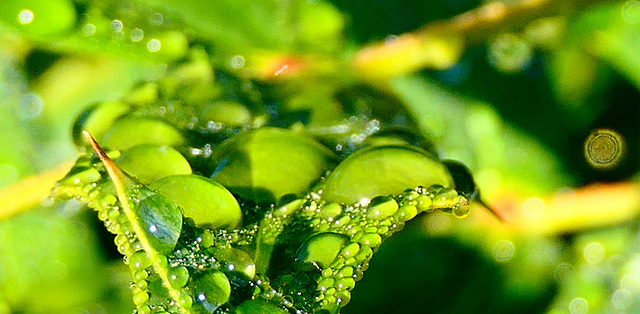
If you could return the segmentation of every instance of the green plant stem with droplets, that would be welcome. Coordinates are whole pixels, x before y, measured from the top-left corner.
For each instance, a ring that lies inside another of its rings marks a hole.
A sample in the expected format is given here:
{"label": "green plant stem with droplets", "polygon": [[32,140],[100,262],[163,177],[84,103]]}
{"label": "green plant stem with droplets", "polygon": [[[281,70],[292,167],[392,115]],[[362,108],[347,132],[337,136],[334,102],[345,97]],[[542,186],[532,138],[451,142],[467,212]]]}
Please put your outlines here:
{"label": "green plant stem with droplets", "polygon": [[127,180],[126,176],[113,162],[96,142],[89,132],[83,130],[83,134],[104,165],[108,173],[111,180],[115,186],[118,198],[122,207],[123,212],[127,217],[138,239],[141,243],[143,251],[151,262],[154,271],[160,278],[164,287],[166,288],[174,302],[179,305],[180,313],[193,313],[190,308],[185,308],[181,302],[182,298],[179,291],[172,287],[169,278],[166,265],[160,265],[159,258],[159,253],[144,235],[146,230],[139,223],[140,217],[138,217],[132,208],[131,198],[130,193],[126,191],[126,184],[122,180]]}
{"label": "green plant stem with droplets", "polygon": [[[383,81],[387,78],[397,75],[406,74],[424,68],[448,68],[458,61],[466,47],[482,42],[501,31],[510,27],[521,26],[535,18],[559,15],[566,15],[579,9],[593,4],[610,2],[610,0],[576,0],[560,3],[548,0],[525,0],[517,2],[491,2],[447,20],[431,22],[415,32],[400,35],[394,42],[378,42],[361,48],[351,61],[351,65],[361,77],[367,80]],[[0,203],[5,204],[0,211],[0,220],[5,219],[31,208],[43,198],[47,196],[56,180],[60,178],[69,167],[69,163],[64,163],[53,170],[34,175],[0,191]]]}

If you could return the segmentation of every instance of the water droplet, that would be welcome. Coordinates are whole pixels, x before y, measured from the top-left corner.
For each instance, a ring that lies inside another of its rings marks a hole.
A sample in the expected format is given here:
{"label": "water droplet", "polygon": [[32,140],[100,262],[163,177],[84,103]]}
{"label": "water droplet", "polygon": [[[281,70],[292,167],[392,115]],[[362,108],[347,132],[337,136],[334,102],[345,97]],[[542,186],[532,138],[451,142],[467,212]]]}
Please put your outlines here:
{"label": "water droplet", "polygon": [[151,39],[147,44],[147,49],[151,52],[156,52],[160,50],[161,48],[161,43],[159,40],[155,39]]}
{"label": "water droplet", "polygon": [[588,262],[592,263],[596,263],[601,262],[604,256],[604,247],[599,243],[595,242],[591,242],[585,247],[584,252],[584,257]]}
{"label": "water droplet", "polygon": [[129,263],[130,267],[134,270],[141,270],[145,269],[150,266],[151,266],[151,262],[146,253],[142,251],[140,251],[131,255],[129,259]]}
{"label": "water droplet", "polygon": [[529,219],[537,219],[541,218],[544,213],[545,209],[545,204],[540,198],[534,197],[526,200],[522,205],[522,210],[523,216]]}
{"label": "water droplet", "polygon": [[569,307],[570,313],[575,314],[580,314],[587,313],[588,309],[588,305],[587,301],[583,298],[574,298],[569,305]]}
{"label": "water droplet", "polygon": [[633,300],[632,294],[628,291],[624,289],[618,289],[613,293],[612,297],[612,301],[615,308],[622,311],[627,310],[631,304]]}
{"label": "water droplet", "polygon": [[137,42],[142,40],[144,36],[144,32],[140,29],[138,28],[136,28],[132,30],[130,36],[132,41]]}
{"label": "water droplet", "polygon": [[322,233],[313,236],[307,240],[305,244],[298,250],[296,261],[303,263],[310,263],[317,266],[322,269],[328,267],[336,258],[342,249],[347,239],[344,235],[333,233]]}
{"label": "water droplet", "polygon": [[84,35],[89,36],[91,36],[95,34],[96,32],[96,28],[94,24],[91,24],[89,23],[84,25],[83,30]]}
{"label": "water droplet", "polygon": [[133,300],[136,305],[141,305],[147,302],[149,298],[149,294],[143,291],[140,291],[133,296]]}
{"label": "water droplet", "polygon": [[37,95],[33,93],[27,93],[21,98],[19,102],[18,113],[20,117],[24,120],[28,120],[36,118],[41,114],[43,110],[44,104],[41,98]]}
{"label": "water droplet", "polygon": [[382,219],[390,216],[396,213],[398,209],[398,205],[396,201],[392,198],[388,196],[377,196],[371,200],[369,207],[366,214],[369,219]]}
{"label": "water droplet", "polygon": [[234,68],[238,69],[244,67],[245,63],[245,61],[244,57],[240,55],[235,55],[237,56],[232,57],[230,61],[230,64],[232,68]]}
{"label": "water droplet", "polygon": [[624,152],[624,140],[617,132],[607,129],[597,129],[592,132],[585,142],[584,147],[585,158],[594,168],[609,168],[615,166],[620,160]]}
{"label": "water droplet", "polygon": [[20,11],[18,15],[18,19],[21,24],[29,24],[33,21],[34,17],[34,15],[32,11],[27,9]]}
{"label": "water droplet", "polygon": [[221,305],[228,301],[231,293],[231,288],[230,283],[226,276],[222,272],[214,271],[209,271],[200,277],[194,280],[193,285],[194,285],[193,290],[198,307],[202,308],[208,313],[212,313]]}
{"label": "water droplet", "polygon": [[376,233],[368,233],[364,235],[357,241],[361,244],[369,247],[374,248],[378,247],[381,243],[382,239],[380,235]]}
{"label": "water droplet", "polygon": [[189,273],[186,267],[180,266],[181,267],[171,268],[168,273],[169,281],[172,287],[175,288],[180,288],[186,285],[187,282],[189,278]]}
{"label": "water droplet", "polygon": [[628,1],[624,6],[622,10],[622,14],[623,18],[627,23],[631,24],[635,24],[639,22],[640,22],[640,2],[636,1]]}
{"label": "water droplet", "polygon": [[495,243],[493,251],[495,260],[499,262],[506,262],[510,260],[513,256],[515,249],[514,245],[511,241],[505,240],[500,240]]}
{"label": "water droplet", "polygon": [[113,31],[118,32],[122,31],[123,27],[123,25],[122,21],[118,20],[113,20],[111,23],[111,27]]}
{"label": "water droplet", "polygon": [[112,39],[119,40],[123,40],[125,36],[124,32],[120,31],[115,31],[117,32],[114,32],[112,36],[114,38]]}

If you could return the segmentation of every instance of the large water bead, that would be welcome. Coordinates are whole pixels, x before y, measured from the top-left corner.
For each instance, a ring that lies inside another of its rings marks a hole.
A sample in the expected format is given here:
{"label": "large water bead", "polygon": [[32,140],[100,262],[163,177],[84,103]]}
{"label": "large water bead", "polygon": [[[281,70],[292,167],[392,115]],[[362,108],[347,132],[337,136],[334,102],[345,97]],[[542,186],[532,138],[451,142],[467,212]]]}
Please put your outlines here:
{"label": "large water bead", "polygon": [[212,313],[220,306],[228,301],[231,294],[231,286],[229,281],[223,273],[218,271],[207,271],[193,281],[192,286],[197,308],[205,313]]}
{"label": "large water bead", "polygon": [[101,146],[113,149],[124,150],[142,144],[151,144],[173,146],[181,145],[184,141],[183,137],[177,129],[165,122],[157,119],[134,117],[125,117],[115,121],[111,128],[106,132],[102,138]]}
{"label": "large water bead", "polygon": [[348,238],[343,235],[335,233],[320,233],[310,237],[302,247],[300,247],[297,253],[296,261],[303,263],[310,263],[322,269],[326,268],[334,261],[341,251]]}
{"label": "large water bead", "polygon": [[319,211],[318,216],[324,219],[333,219],[342,213],[342,208],[339,204],[335,203],[326,203],[321,207]]}
{"label": "large water bead", "polygon": [[241,134],[229,140],[215,150],[212,156],[212,166],[213,172],[211,177],[225,186],[235,194],[247,199],[260,203],[264,202],[273,203],[282,196],[288,194],[302,194],[328,170],[333,167],[335,158],[332,152],[312,138],[284,129],[265,127]]}
{"label": "large water bead", "polygon": [[143,270],[151,266],[152,262],[144,251],[141,251],[134,253],[130,256],[129,261],[130,268],[134,271]]}
{"label": "large water bead", "polygon": [[222,185],[210,179],[201,176],[190,174],[185,175],[174,175],[165,177],[150,184],[151,188],[166,196],[183,210],[184,216],[192,218],[196,224],[213,228],[223,228],[232,229],[240,225],[242,218],[242,213],[239,205],[234,196]]}
{"label": "large water bead", "polygon": [[368,233],[364,235],[357,241],[364,246],[366,246],[374,248],[380,245],[382,241],[382,237],[379,234],[375,233]]}
{"label": "large water bead", "polygon": [[142,185],[135,193],[138,201],[133,207],[134,212],[137,217],[136,223],[143,229],[145,234],[138,234],[137,237],[141,238],[145,237],[151,246],[156,250],[163,254],[167,254],[173,251],[182,230],[183,218],[180,208],[175,204],[162,195],[151,191]]}
{"label": "large water bead", "polygon": [[143,144],[131,148],[123,152],[120,158],[116,159],[116,163],[122,170],[135,177],[144,184],[148,184],[159,179],[170,175],[187,174],[192,174],[191,166],[183,155],[173,148],[165,145]]}
{"label": "large water bead", "polygon": [[180,288],[185,286],[186,285],[189,278],[189,273],[187,268],[183,266],[173,268],[169,269],[168,274],[169,282],[173,288]]}
{"label": "large water bead", "polygon": [[396,201],[392,197],[388,196],[378,196],[371,200],[366,214],[368,219],[380,219],[388,217],[395,214],[398,210],[398,205]]}
{"label": "large water bead", "polygon": [[133,300],[136,305],[142,305],[146,303],[149,299],[149,295],[147,292],[143,291],[139,291],[133,296]]}
{"label": "large water bead", "polygon": [[335,287],[340,290],[344,290],[351,291],[355,286],[355,280],[352,278],[345,277],[338,279],[335,284]]}
{"label": "large water bead", "polygon": [[226,263],[225,268],[225,272],[238,272],[244,275],[249,280],[253,279],[256,273],[256,266],[254,261],[249,254],[242,250],[229,247],[230,248],[221,249],[214,254],[216,258]]}
{"label": "large water bead", "polygon": [[329,202],[333,202],[351,204],[359,202],[363,199],[370,199],[382,195],[394,195],[401,194],[407,187],[438,185],[453,186],[453,181],[445,166],[429,154],[419,149],[407,146],[380,146],[363,149],[353,154],[339,164],[327,178],[323,194],[325,199]]}
{"label": "large water bead", "polygon": [[108,101],[93,105],[83,111],[76,119],[72,128],[72,134],[74,143],[78,146],[84,146],[88,144],[87,139],[83,136],[82,131],[88,131],[96,138],[101,139],[113,124],[115,120],[130,110],[129,106],[121,102],[112,101]]}

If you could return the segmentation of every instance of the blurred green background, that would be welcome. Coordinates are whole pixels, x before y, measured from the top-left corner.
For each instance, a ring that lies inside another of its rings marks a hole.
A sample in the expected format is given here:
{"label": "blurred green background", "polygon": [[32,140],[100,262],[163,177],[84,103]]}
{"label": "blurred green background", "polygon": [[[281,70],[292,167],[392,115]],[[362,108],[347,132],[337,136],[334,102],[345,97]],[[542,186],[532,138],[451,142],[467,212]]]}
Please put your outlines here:
{"label": "blurred green background", "polygon": [[[351,302],[343,313],[514,313],[640,312],[640,241],[636,219],[640,205],[638,187],[640,160],[640,1],[568,1],[562,6],[549,5],[546,1],[527,1],[543,13],[519,15],[514,22],[501,23],[478,34],[452,33],[464,45],[447,47],[439,53],[454,55],[450,67],[431,67],[428,63],[392,76],[375,76],[385,63],[374,63],[361,73],[353,65],[365,45],[391,44],[405,33],[415,34],[424,45],[440,39],[425,37],[421,27],[471,11],[482,22],[482,13],[510,14],[508,5],[479,1],[357,1],[337,0],[195,1],[139,0],[135,1],[7,0],[0,2],[0,187],[6,190],[28,176],[42,174],[78,156],[71,138],[71,127],[78,114],[97,101],[121,99],[138,82],[163,76],[168,65],[187,58],[196,46],[207,52],[212,67],[272,87],[278,98],[327,111],[328,96],[343,84],[363,84],[397,98],[445,158],[460,160],[471,168],[487,201],[507,218],[500,224],[478,207],[465,221],[438,214],[418,218],[380,248],[363,280],[356,285]],[[73,202],[44,201],[15,215],[0,215],[0,313],[126,313],[132,310],[128,272],[109,235],[92,212]],[[594,167],[585,156],[585,141],[594,130],[611,129],[625,150],[611,167]],[[291,64],[289,77],[275,79],[271,73],[282,64]]]}

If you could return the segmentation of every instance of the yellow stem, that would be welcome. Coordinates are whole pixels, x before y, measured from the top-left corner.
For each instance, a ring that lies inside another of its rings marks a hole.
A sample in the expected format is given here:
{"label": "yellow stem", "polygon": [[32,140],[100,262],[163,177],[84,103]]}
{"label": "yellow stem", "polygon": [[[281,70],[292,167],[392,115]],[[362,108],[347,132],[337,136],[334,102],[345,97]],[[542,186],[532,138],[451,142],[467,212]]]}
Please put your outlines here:
{"label": "yellow stem", "polygon": [[10,186],[3,188],[0,192],[0,221],[21,213],[38,205],[49,195],[56,182],[63,177],[70,170],[73,165],[74,161],[67,161],[62,163],[58,166],[48,171],[30,176]]}
{"label": "yellow stem", "polygon": [[523,0],[516,2],[491,1],[479,7],[448,19],[429,23],[417,31],[400,35],[396,38],[374,43],[363,48],[357,53],[352,61],[352,65],[355,71],[364,78],[378,80],[412,72],[423,68],[446,69],[458,62],[464,51],[465,47],[483,42],[502,30],[523,25],[537,18],[566,14],[593,3],[607,2],[612,0],[581,0],[563,1],[541,0]]}

